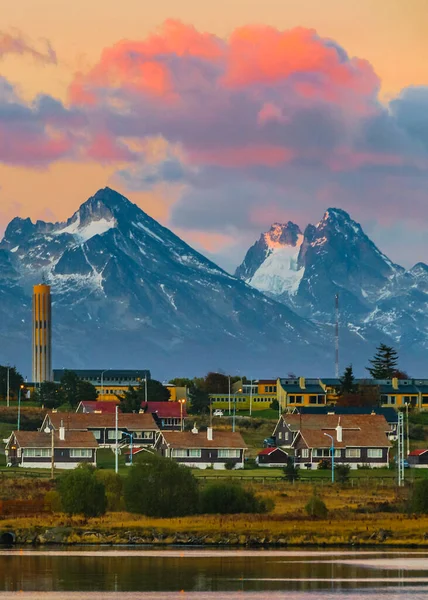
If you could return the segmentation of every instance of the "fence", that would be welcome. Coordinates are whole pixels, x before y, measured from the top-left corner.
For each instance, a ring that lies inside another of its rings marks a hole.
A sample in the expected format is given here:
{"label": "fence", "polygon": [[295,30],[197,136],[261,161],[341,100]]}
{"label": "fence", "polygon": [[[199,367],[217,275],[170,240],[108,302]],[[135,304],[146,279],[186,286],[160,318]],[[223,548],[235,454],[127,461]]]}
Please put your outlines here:
{"label": "fence", "polygon": [[0,501],[0,517],[13,516],[26,516],[44,513],[51,512],[50,508],[46,504],[43,498],[39,499],[27,500],[8,500]]}

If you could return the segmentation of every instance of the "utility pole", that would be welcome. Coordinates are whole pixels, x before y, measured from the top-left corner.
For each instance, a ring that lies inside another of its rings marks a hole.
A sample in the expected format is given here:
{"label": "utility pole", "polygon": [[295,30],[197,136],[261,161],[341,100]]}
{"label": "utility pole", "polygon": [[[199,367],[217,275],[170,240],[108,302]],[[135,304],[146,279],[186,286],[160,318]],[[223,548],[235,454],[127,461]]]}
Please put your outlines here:
{"label": "utility pole", "polygon": [[397,427],[398,441],[398,448],[397,446],[398,454],[397,458],[398,476],[398,486],[404,486],[404,432],[403,413],[398,411],[398,423]]}
{"label": "utility pole", "polygon": [[147,374],[146,374],[144,379],[145,385],[145,400],[146,404],[148,402],[147,393]]}
{"label": "utility pole", "polygon": [[118,471],[118,405],[116,405],[115,408],[115,443],[116,441],[115,448],[115,472],[117,475]]}
{"label": "utility pole", "polygon": [[52,424],[51,425],[51,479],[54,479],[54,433],[54,428]]}
{"label": "utility pole", "polygon": [[253,389],[253,381],[251,378],[250,387],[250,416],[252,416],[252,407]]}
{"label": "utility pole", "polygon": [[230,374],[228,377],[229,393],[228,391],[229,400],[228,398],[229,415],[230,417],[231,411],[231,383]]}
{"label": "utility pole", "polygon": [[7,407],[11,406],[10,405],[10,368],[8,365],[7,370]]}
{"label": "utility pole", "polygon": [[339,294],[335,294],[335,318],[336,316],[335,323],[335,374],[336,378],[339,378]]}
{"label": "utility pole", "polygon": [[406,459],[407,459],[410,453],[410,445],[409,426],[409,402],[406,402],[406,434],[407,450]]}

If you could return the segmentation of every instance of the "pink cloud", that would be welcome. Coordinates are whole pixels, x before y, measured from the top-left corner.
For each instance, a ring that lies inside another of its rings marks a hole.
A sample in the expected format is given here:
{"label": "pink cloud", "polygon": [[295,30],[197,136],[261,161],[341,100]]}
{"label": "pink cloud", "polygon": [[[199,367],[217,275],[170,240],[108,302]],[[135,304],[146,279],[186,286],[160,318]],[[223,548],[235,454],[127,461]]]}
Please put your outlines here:
{"label": "pink cloud", "polygon": [[134,155],[125,145],[114,139],[107,133],[97,133],[89,143],[85,150],[85,155],[92,159],[101,163],[118,162],[127,162],[134,159]]}

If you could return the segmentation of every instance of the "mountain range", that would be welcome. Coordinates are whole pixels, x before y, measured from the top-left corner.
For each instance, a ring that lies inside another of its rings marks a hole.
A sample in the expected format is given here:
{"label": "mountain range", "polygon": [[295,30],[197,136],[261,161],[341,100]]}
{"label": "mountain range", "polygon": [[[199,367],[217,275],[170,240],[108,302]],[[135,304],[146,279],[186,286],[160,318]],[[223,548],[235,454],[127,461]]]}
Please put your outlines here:
{"label": "mountain range", "polygon": [[[420,262],[408,270],[394,263],[380,251],[364,232],[361,226],[344,211],[336,208],[329,208],[317,225],[307,225],[303,232],[296,223],[275,223],[248,251],[243,262],[236,271],[235,275],[273,299],[283,303],[299,315],[316,324],[333,325],[335,320],[335,296],[339,296],[340,315],[339,319],[341,336],[354,335],[352,345],[342,344],[341,353],[346,361],[361,366],[360,350],[364,349],[366,357],[369,348],[381,340],[398,348],[408,370],[425,369],[428,345],[428,266]],[[353,346],[358,337],[360,341],[358,350]]]}
{"label": "mountain range", "polygon": [[45,281],[52,286],[54,330],[54,368],[150,368],[156,378],[201,374],[213,369],[259,377],[275,377],[292,371],[309,376],[333,375],[334,296],[339,293],[341,357],[361,370],[379,340],[397,345],[407,364],[423,367],[426,355],[428,267],[421,263],[407,271],[384,256],[345,211],[330,208],[316,226],[308,225],[303,232],[295,223],[275,224],[252,246],[234,276],[214,264],[117,192],[105,187],[86,201],[66,222],[54,223],[17,218],[10,221],[0,245],[0,362],[15,363],[26,374],[30,372],[31,344],[31,292],[33,284]]}
{"label": "mountain range", "polygon": [[0,245],[0,318],[1,361],[14,361],[27,373],[30,369],[31,313],[31,292],[33,284],[44,281],[52,286],[53,308],[53,354],[55,368],[149,368],[160,378],[197,374],[219,369],[236,372],[281,372],[287,368],[297,369],[300,356],[322,356],[323,332],[283,304],[277,302],[218,267],[117,192],[107,188],[99,191],[87,201],[64,223],[33,222],[29,219],[14,218],[8,225]]}

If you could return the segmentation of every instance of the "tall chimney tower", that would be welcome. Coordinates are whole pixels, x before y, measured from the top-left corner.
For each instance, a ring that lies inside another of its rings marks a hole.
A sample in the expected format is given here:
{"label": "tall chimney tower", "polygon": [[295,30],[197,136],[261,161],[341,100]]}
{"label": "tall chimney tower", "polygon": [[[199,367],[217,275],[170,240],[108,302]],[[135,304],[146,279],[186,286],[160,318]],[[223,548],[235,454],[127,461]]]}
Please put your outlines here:
{"label": "tall chimney tower", "polygon": [[33,321],[32,326],[33,330],[32,365],[32,379],[34,383],[39,384],[45,381],[52,381],[52,354],[51,350],[52,344],[51,301],[51,293],[50,286],[45,284],[34,285],[33,292]]}

